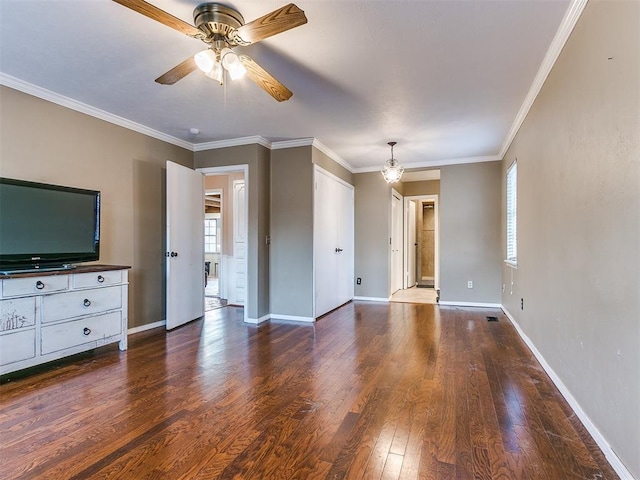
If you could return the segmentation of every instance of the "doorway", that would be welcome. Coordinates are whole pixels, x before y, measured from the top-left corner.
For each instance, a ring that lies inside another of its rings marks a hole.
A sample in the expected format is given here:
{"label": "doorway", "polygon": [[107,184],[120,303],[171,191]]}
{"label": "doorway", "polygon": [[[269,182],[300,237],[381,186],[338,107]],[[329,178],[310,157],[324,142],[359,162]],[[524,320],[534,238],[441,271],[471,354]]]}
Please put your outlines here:
{"label": "doorway", "polygon": [[205,206],[204,227],[205,288],[205,312],[217,309],[226,306],[227,300],[220,295],[220,277],[221,273],[220,262],[222,249],[223,225],[222,213],[223,189],[221,188],[211,189],[206,187],[207,180],[205,177],[205,191],[204,202]]}
{"label": "doorway", "polygon": [[403,253],[405,250],[403,243],[403,207],[402,196],[394,189],[392,189],[391,204],[391,227],[390,250],[390,257],[391,277],[390,292],[392,295],[397,291],[403,289]]}
{"label": "doorway", "polygon": [[224,167],[209,167],[198,170],[205,175],[205,205],[210,205],[209,214],[205,213],[205,228],[209,225],[209,235],[205,232],[205,251],[205,270],[207,281],[205,289],[205,309],[213,309],[232,305],[244,308],[244,322],[248,319],[247,270],[246,240],[248,229],[248,203],[247,199],[248,165],[236,165]]}
{"label": "doorway", "polygon": [[405,240],[404,251],[403,290],[398,291],[392,297],[390,301],[416,303],[437,303],[439,299],[439,238],[438,195],[424,195],[420,196],[404,196],[405,224],[404,236]]}

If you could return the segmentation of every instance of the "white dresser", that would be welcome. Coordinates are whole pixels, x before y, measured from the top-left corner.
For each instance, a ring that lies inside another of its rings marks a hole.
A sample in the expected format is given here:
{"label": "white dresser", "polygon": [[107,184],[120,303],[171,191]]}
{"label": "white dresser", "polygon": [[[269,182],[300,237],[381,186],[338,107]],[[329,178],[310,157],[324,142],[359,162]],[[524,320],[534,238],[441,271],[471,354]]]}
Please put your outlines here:
{"label": "white dresser", "polygon": [[62,271],[27,273],[18,273],[7,276],[0,276],[0,375],[54,360],[111,343],[118,342],[120,350],[127,350],[128,304],[128,266],[92,265]]}

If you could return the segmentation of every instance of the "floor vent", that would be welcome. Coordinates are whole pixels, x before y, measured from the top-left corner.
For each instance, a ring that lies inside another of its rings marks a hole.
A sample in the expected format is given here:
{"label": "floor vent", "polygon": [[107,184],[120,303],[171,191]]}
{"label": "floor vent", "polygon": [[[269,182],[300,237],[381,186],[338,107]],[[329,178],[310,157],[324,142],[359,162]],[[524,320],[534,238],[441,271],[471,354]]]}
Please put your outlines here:
{"label": "floor vent", "polygon": [[488,316],[486,317],[488,322],[498,322],[498,318],[495,316]]}

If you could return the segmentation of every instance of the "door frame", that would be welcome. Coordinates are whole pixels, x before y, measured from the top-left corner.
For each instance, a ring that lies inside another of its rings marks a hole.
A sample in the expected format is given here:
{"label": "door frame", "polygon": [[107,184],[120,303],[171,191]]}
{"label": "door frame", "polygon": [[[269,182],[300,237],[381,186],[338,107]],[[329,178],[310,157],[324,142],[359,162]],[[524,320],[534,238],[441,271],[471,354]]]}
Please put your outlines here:
{"label": "door frame", "polygon": [[[238,165],[230,165],[215,167],[209,167],[197,168],[196,171],[201,172],[204,176],[226,174],[241,172],[243,173],[245,184],[245,216],[244,229],[245,237],[248,242],[249,194],[249,164],[240,164]],[[252,295],[250,295],[250,283],[248,280],[248,256],[249,258],[248,247],[244,258],[245,267],[245,272],[247,272],[246,293],[245,304],[243,308],[243,321],[250,324],[248,314],[251,305]]]}
{"label": "door frame", "polygon": [[[404,257],[405,253],[405,242],[406,234],[404,222],[405,209],[404,196],[393,187],[391,191],[389,207],[390,234],[389,253],[389,273],[388,282],[389,290],[388,294],[389,298],[398,290],[403,289],[405,281],[404,267],[405,263]],[[401,281],[397,282],[394,273],[396,266],[394,261],[393,250],[393,237],[396,233],[395,230],[393,208],[394,197],[398,197],[400,210],[397,214],[401,223],[400,228],[400,238],[398,242],[400,271],[396,272],[400,277]],[[395,289],[394,278],[401,288]]]}
{"label": "door frame", "polygon": [[[408,196],[404,197],[404,206],[406,210],[408,207],[407,203],[410,201],[418,201],[420,208],[422,208],[422,202],[433,202],[434,206],[434,290],[439,290],[440,269],[439,250],[439,195],[435,194],[425,195]],[[406,241],[405,243],[405,253],[403,257],[404,270],[403,281],[404,288],[406,288],[407,263],[408,259],[406,254],[407,248]],[[406,223],[404,229],[406,240],[408,236],[407,231],[407,226]]]}

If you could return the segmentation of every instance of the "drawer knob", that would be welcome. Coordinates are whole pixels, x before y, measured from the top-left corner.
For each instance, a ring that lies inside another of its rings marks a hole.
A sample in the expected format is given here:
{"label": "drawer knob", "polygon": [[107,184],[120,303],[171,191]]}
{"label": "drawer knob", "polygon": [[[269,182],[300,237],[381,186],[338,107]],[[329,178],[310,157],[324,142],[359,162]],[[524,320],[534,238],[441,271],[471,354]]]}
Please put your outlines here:
{"label": "drawer knob", "polygon": [[87,327],[86,326],[83,330],[83,334],[86,336],[90,335],[91,331],[91,329]]}
{"label": "drawer knob", "polygon": [[102,283],[106,280],[105,279],[102,275],[98,275],[97,279],[98,283]]}
{"label": "drawer knob", "polygon": [[36,289],[40,290],[44,289],[45,285],[42,281],[37,281],[36,284]]}
{"label": "drawer knob", "polygon": [[85,307],[89,307],[91,305],[91,301],[90,300],[85,298],[83,302],[83,304]]}

